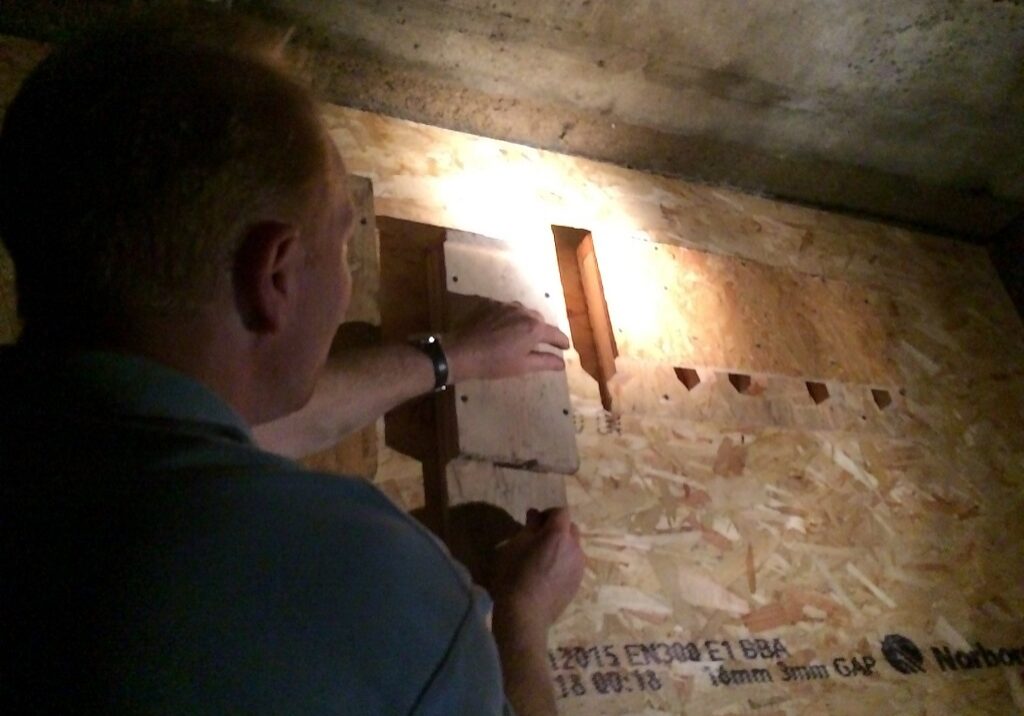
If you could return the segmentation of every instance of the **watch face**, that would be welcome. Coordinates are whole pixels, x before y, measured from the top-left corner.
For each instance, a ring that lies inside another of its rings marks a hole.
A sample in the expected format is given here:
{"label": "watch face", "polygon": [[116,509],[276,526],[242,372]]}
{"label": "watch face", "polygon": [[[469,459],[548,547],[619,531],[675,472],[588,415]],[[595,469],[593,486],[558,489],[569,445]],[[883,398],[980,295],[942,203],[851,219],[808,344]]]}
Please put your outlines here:
{"label": "watch face", "polygon": [[428,355],[432,362],[435,376],[435,392],[443,392],[447,387],[449,372],[449,368],[446,356],[439,335],[427,333],[411,335],[408,339],[410,343],[418,348]]}

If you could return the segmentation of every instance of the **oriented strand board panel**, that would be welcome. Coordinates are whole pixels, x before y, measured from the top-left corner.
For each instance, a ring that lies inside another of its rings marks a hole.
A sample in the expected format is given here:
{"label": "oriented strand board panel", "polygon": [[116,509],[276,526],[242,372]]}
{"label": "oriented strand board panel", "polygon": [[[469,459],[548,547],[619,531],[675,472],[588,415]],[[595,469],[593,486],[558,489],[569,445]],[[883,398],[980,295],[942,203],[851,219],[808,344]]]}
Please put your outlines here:
{"label": "oriented strand board panel", "polygon": [[[507,467],[569,474],[577,469],[578,461],[567,381],[564,372],[544,372],[493,381],[460,381],[455,386],[459,452],[463,456],[488,461]],[[444,246],[450,320],[456,320],[453,312],[466,303],[463,297],[478,296],[501,301],[518,301],[528,308],[539,311],[547,322],[565,328],[567,320],[551,233],[525,244],[528,250],[521,250],[487,237],[449,230]]]}
{"label": "oriented strand board panel", "polygon": [[693,713],[806,715],[831,714],[1014,714],[1016,686],[1022,669],[1024,583],[1018,550],[1024,531],[1016,515],[1024,506],[1019,479],[997,480],[985,468],[986,455],[953,449],[914,430],[902,437],[778,429],[731,430],[711,423],[638,416],[615,416],[581,406],[578,420],[582,466],[568,481],[568,499],[583,536],[588,565],[581,593],[556,625],[550,643],[551,665],[561,713],[584,716]]}
{"label": "oriented strand board panel", "polygon": [[[572,360],[568,369],[582,465],[567,481],[567,501],[583,528],[588,567],[582,591],[551,634],[551,673],[562,715],[601,716],[703,714],[774,716],[862,715],[1003,716],[1024,708],[1020,667],[950,668],[933,650],[971,664],[978,642],[994,654],[1024,645],[1024,535],[1014,514],[1023,509],[1024,331],[981,249],[921,233],[346,109],[327,109],[333,135],[349,164],[373,175],[387,214],[517,241],[551,223],[693,249],[841,282],[892,297],[899,310],[887,348],[897,377],[860,382],[822,376],[833,397],[816,405],[800,386],[818,363],[802,364],[798,375],[748,369],[759,394],[738,394],[717,372],[737,365],[693,361],[704,380],[687,398],[667,390],[676,358],[634,362],[621,350],[612,387],[626,414],[604,413],[595,382]],[[863,391],[876,381],[905,388],[886,412],[854,419],[856,407],[873,408]],[[917,670],[913,649],[888,635],[901,635],[920,649],[924,671]]]}
{"label": "oriented strand board panel", "polygon": [[895,305],[882,293],[845,281],[823,278],[749,261],[597,232],[592,238],[619,355],[682,366],[702,366],[866,384],[893,385],[900,381],[892,354]]}

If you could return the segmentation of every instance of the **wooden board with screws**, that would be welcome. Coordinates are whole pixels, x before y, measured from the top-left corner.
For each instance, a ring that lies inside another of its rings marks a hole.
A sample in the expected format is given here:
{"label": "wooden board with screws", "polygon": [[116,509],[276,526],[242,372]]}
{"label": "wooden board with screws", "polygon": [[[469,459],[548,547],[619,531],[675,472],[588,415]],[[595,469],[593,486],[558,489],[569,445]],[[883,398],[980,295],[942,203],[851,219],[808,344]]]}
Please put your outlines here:
{"label": "wooden board with screws", "polygon": [[[503,467],[570,474],[578,468],[578,462],[567,381],[563,372],[545,372],[494,381],[458,381],[455,390],[459,453],[465,457],[487,460]],[[463,232],[448,231],[444,247],[448,297],[447,304],[448,321],[458,321],[455,311],[473,311],[471,297],[477,296],[500,301],[518,301],[528,308],[539,312],[545,321],[568,329],[558,270],[550,235],[537,237],[536,241],[524,240],[522,246],[514,247],[493,239]]]}

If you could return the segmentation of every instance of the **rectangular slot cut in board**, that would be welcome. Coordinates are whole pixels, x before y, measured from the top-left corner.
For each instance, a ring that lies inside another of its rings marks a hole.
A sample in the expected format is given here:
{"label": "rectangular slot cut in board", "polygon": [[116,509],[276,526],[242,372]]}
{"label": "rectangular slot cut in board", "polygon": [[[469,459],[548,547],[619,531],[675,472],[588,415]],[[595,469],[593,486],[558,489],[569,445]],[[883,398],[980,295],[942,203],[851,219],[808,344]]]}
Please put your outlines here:
{"label": "rectangular slot cut in board", "polygon": [[[411,336],[440,329],[444,311],[440,301],[445,283],[443,259],[444,228],[386,217],[379,217],[381,269],[381,298],[382,338],[389,342],[405,342]],[[451,392],[435,395],[425,395],[408,402],[385,415],[385,441],[388,446],[425,464],[443,465],[457,454],[457,448],[451,441],[450,431],[441,429],[441,424],[450,419],[454,412]]]}
{"label": "rectangular slot cut in board", "polygon": [[600,268],[594,246],[592,234],[587,234],[578,245],[576,253],[577,265],[586,304],[588,318],[592,333],[597,369],[597,376],[603,407],[607,410],[612,410],[612,399],[608,385],[615,375],[618,350],[605,297],[605,292]]}
{"label": "rectangular slot cut in board", "polygon": [[[381,280],[380,302],[382,338],[388,342],[403,342],[413,335],[435,330],[441,323],[443,312],[437,297],[442,293],[444,284],[443,247],[445,231],[439,227],[387,217],[377,217],[380,236]],[[440,394],[420,396],[388,412],[385,417],[385,444],[394,450],[422,463],[424,506],[419,515],[424,524],[442,539],[446,537],[448,503],[446,465],[457,453],[457,446],[452,443],[452,431],[446,428],[454,418],[453,392],[447,391]]]}
{"label": "rectangular slot cut in board", "polygon": [[612,399],[608,384],[615,372],[616,353],[613,335],[604,299],[599,269],[593,253],[591,234],[588,230],[559,226],[551,226],[573,347],[578,353],[582,369],[596,381],[603,406],[606,410],[612,410]]}

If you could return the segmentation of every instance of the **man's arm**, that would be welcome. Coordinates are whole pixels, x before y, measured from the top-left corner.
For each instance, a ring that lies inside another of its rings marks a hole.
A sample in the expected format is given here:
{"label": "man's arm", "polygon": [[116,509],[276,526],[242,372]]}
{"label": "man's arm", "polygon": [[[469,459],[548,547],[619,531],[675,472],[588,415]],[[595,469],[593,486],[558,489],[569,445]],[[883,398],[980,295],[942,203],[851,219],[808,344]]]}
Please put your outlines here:
{"label": "man's arm", "polygon": [[[341,351],[331,355],[309,403],[296,413],[254,428],[255,439],[264,449],[293,458],[303,457],[336,444],[342,437],[372,422],[393,408],[432,389],[435,384],[431,360],[416,348],[403,344],[389,345]],[[547,345],[563,350],[569,348],[569,340],[559,329],[545,323],[537,312],[528,310],[520,305],[476,299],[476,307],[451,334],[444,337],[443,344],[450,368],[449,382],[476,379],[502,378],[537,371],[562,369],[565,365],[561,357],[542,348]]]}
{"label": "man's arm", "polygon": [[266,450],[292,458],[301,458],[332,446],[345,436],[372,422],[392,408],[433,388],[434,380],[432,365],[428,357],[414,347],[402,343],[347,350],[331,355],[309,403],[298,411],[275,421],[256,426],[253,431],[257,443]]}
{"label": "man's arm", "polygon": [[566,509],[558,508],[541,513],[531,509],[526,526],[497,552],[495,576],[490,587],[494,601],[492,628],[501,661],[506,696],[519,716],[555,716],[557,712],[547,656],[547,639],[549,628],[564,610],[578,590],[583,574],[585,559],[579,541],[578,530]]}

